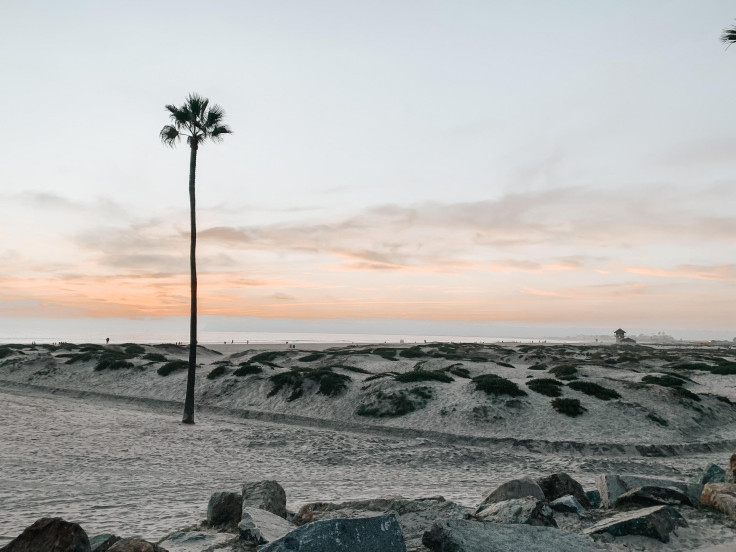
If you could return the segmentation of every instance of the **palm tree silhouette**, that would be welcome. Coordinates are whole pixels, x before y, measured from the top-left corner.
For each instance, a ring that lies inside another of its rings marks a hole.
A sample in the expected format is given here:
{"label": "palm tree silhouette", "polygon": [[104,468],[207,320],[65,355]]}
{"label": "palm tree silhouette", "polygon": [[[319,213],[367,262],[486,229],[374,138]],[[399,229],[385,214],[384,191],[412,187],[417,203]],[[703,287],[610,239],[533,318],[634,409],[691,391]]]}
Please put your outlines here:
{"label": "palm tree silhouette", "polygon": [[721,41],[729,45],[736,43],[736,25],[728,29],[724,29],[724,30],[721,36]]}
{"label": "palm tree silhouette", "polygon": [[218,104],[210,106],[208,99],[192,92],[181,107],[166,105],[172,124],[164,126],[159,134],[163,143],[172,147],[180,140],[182,136],[186,136],[190,149],[189,189],[191,230],[190,237],[190,267],[191,285],[189,362],[184,413],[182,422],[186,424],[194,424],[194,394],[196,363],[197,325],[197,302],[196,243],[195,180],[198,145],[208,139],[217,142],[222,141],[223,135],[232,133],[229,127],[223,123],[224,111]]}

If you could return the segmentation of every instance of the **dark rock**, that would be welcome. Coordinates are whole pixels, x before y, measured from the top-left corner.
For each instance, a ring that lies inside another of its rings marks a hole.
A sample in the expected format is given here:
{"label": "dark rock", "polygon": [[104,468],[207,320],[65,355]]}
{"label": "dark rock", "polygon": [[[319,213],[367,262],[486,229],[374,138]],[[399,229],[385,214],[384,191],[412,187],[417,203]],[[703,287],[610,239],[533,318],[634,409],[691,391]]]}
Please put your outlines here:
{"label": "dark rock", "polygon": [[238,532],[241,539],[247,544],[253,545],[264,544],[277,540],[295,529],[295,526],[284,519],[268,511],[254,508],[247,507],[243,509],[243,516],[238,526]]}
{"label": "dark rock", "polygon": [[676,489],[687,495],[693,504],[697,502],[702,491],[702,486],[694,484],[683,483],[671,480],[623,475],[598,475],[596,478],[596,486],[601,496],[602,506],[606,508],[612,508],[616,500],[620,496],[633,489],[646,486],[667,487]]}
{"label": "dark rock", "polygon": [[532,497],[523,497],[490,504],[482,506],[475,515],[479,520],[490,522],[508,524],[525,524],[537,526],[546,526],[557,527],[552,511],[548,505],[543,501]]}
{"label": "dark rock", "polygon": [[278,482],[271,480],[264,480],[260,481],[247,482],[243,485],[242,500],[242,508],[249,507],[256,508],[268,511],[282,518],[286,518],[286,495],[284,490]]}
{"label": "dark rock", "polygon": [[672,506],[656,506],[648,508],[622,513],[603,520],[596,524],[584,530],[583,533],[590,535],[608,533],[615,537],[631,535],[638,535],[656,539],[665,543],[669,542],[669,535],[677,527],[687,527],[687,523],[677,511]]}
{"label": "dark rock", "polygon": [[168,552],[167,550],[155,544],[139,538],[126,538],[118,541],[109,548],[107,552]]}
{"label": "dark rock", "polygon": [[725,482],[726,471],[717,465],[710,463],[703,469],[689,480],[690,483],[704,485],[708,483],[720,483]]}
{"label": "dark rock", "polygon": [[336,519],[313,522],[298,528],[281,538],[259,548],[259,552],[394,552],[407,552],[403,535],[396,516],[392,515],[358,519]]}
{"label": "dark rock", "polygon": [[238,524],[242,516],[243,498],[241,494],[229,492],[217,492],[212,494],[209,500],[207,512],[207,524],[211,527],[220,527],[233,530]]}
{"label": "dark rock", "polygon": [[550,502],[567,495],[572,495],[585,508],[590,508],[591,505],[581,484],[565,473],[556,473],[545,477],[534,480],[541,488],[546,498]]}
{"label": "dark rock", "polygon": [[725,482],[727,483],[736,484],[736,452],[735,450],[730,459],[729,468],[726,472],[725,477]]}
{"label": "dark rock", "polygon": [[523,498],[529,496],[533,497],[539,500],[545,500],[545,496],[540,486],[530,478],[526,477],[520,479],[512,480],[504,483],[489,494],[482,500],[479,506],[479,511],[483,505],[499,502],[517,498]]}
{"label": "dark rock", "polygon": [[86,533],[78,524],[66,521],[61,518],[41,518],[25,529],[20,535],[3,547],[0,551],[7,552],[91,552],[90,542]]}
{"label": "dark rock", "polygon": [[332,503],[313,503],[302,506],[293,521],[299,525],[319,520],[341,518],[357,518],[380,514],[395,514],[398,518],[408,548],[412,549],[420,546],[422,536],[436,519],[468,519],[469,515],[466,508],[439,496],[419,499],[408,499],[397,497],[345,502],[336,504]]}
{"label": "dark rock", "polygon": [[581,516],[585,516],[586,510],[573,495],[566,495],[555,500],[549,503],[549,505],[553,510],[568,513],[575,513]]}
{"label": "dark rock", "polygon": [[237,537],[231,534],[209,530],[195,531],[178,531],[168,536],[159,546],[161,548],[174,550],[178,552],[209,552],[222,549],[230,543],[237,542]]}
{"label": "dark rock", "polygon": [[600,508],[602,504],[601,501],[601,496],[600,491],[596,490],[590,490],[585,493],[590,503],[592,508]]}
{"label": "dark rock", "polygon": [[701,498],[701,504],[714,508],[735,519],[736,519],[736,484],[726,483],[710,483],[705,485]]}
{"label": "dark rock", "polygon": [[628,491],[617,498],[614,504],[615,508],[631,506],[677,505],[683,505],[692,506],[693,504],[689,497],[684,493],[677,489],[669,487],[645,486]]}
{"label": "dark rock", "polygon": [[602,546],[589,539],[554,528],[525,525],[510,525],[460,520],[439,520],[424,535],[422,542],[431,552],[590,552],[603,550]]}
{"label": "dark rock", "polygon": [[94,536],[89,539],[90,542],[91,552],[107,552],[110,547],[116,542],[121,539],[120,537],[112,534],[107,533]]}

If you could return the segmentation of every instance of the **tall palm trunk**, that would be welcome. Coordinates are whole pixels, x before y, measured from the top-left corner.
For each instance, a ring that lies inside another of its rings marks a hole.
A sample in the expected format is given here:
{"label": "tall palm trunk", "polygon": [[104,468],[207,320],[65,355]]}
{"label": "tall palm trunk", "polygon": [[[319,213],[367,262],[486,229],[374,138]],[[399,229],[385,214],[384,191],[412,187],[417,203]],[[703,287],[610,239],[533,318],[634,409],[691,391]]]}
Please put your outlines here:
{"label": "tall palm trunk", "polygon": [[197,330],[197,293],[196,254],[196,226],[195,193],[196,164],[198,145],[197,141],[192,138],[191,145],[189,182],[190,216],[190,286],[191,293],[190,312],[190,334],[189,361],[184,413],[182,422],[186,424],[194,424],[194,395],[196,364]]}

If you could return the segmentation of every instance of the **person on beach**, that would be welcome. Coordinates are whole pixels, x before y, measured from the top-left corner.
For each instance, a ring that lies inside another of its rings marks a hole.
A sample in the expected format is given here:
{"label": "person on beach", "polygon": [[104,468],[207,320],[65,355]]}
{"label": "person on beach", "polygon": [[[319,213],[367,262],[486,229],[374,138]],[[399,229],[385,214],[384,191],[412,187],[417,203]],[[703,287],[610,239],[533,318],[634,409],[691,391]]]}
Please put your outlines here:
{"label": "person on beach", "polygon": [[109,344],[110,338],[108,338],[110,337],[106,338],[106,344]]}

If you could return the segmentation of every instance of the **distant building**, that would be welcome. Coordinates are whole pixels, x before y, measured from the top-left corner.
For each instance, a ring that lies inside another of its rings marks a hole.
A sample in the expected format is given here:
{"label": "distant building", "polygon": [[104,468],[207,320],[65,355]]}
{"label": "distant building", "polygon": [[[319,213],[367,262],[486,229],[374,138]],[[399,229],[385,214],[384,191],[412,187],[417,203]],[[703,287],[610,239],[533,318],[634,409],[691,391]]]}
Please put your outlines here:
{"label": "distant building", "polygon": [[634,344],[637,342],[633,339],[625,337],[626,332],[622,329],[618,328],[614,333],[616,339],[616,343],[621,344]]}

